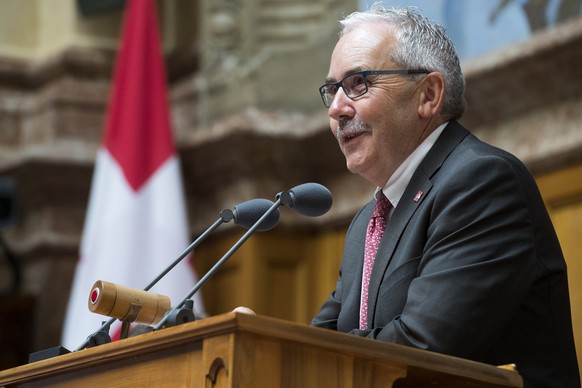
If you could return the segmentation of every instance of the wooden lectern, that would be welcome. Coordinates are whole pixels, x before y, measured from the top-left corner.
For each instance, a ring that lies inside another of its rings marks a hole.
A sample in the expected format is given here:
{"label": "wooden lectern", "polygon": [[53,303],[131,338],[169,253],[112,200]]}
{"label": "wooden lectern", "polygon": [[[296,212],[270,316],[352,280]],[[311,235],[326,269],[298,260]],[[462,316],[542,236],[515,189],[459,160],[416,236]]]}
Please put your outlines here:
{"label": "wooden lectern", "polygon": [[14,368],[0,372],[0,387],[124,387],[269,387],[379,387],[433,387],[522,387],[522,379],[516,372],[480,363],[411,348],[261,316],[230,313],[142,335]]}

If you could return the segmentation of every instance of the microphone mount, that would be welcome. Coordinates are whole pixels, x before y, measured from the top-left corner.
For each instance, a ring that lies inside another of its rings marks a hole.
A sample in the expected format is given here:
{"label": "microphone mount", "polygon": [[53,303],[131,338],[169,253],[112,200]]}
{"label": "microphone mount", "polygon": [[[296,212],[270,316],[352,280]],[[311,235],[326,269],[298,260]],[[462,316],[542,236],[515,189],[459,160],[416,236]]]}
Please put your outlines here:
{"label": "microphone mount", "polygon": [[170,317],[174,317],[177,313],[203,285],[232,255],[235,251],[239,249],[242,245],[259,227],[262,224],[276,211],[281,204],[281,200],[277,199],[272,205],[245,233],[223,256],[195,285],[182,301],[173,308],[170,311],[154,328],[154,330],[158,330],[169,325],[165,325]]}
{"label": "microphone mount", "polygon": [[[256,216],[257,212],[262,213],[264,208],[270,208],[268,205],[273,202],[263,199],[256,199],[247,201],[234,207],[234,211],[227,209],[223,209],[214,223],[177,257],[174,261],[146,286],[143,290],[148,291],[198,246],[214,231],[224,223],[228,223],[234,219],[236,223],[243,226]],[[97,345],[111,341],[103,338],[105,333],[109,338],[109,331],[111,326],[118,318],[111,318],[105,321],[97,331],[88,337],[76,350],[81,350],[91,345]],[[256,226],[258,227],[262,222],[267,226],[273,223],[273,219],[276,218],[275,225],[278,221],[278,214],[274,217],[272,217],[266,221],[267,217],[263,214]],[[185,315],[190,316],[189,312],[182,312],[181,316]],[[240,218],[241,223],[237,222]]]}
{"label": "microphone mount", "polygon": [[[142,290],[148,291],[156,284],[172,269],[190,253],[216,229],[222,224],[232,221],[248,229],[247,231],[238,241],[197,283],[185,298],[177,305],[168,312],[156,326],[154,330],[193,320],[192,303],[190,299],[198,290],[232,255],[256,230],[268,230],[276,226],[279,220],[278,208],[282,205],[286,206],[303,215],[310,216],[318,216],[324,214],[331,208],[332,200],[331,194],[326,187],[316,183],[306,183],[295,187],[290,190],[277,194],[275,202],[262,199],[248,201],[235,206],[233,210],[227,209],[222,210],[217,220],[188,247],[184,250],[182,254]],[[109,329],[118,318],[112,318],[107,321],[103,322],[100,328],[86,339],[76,350],[99,345],[110,342]],[[46,351],[37,352],[37,357],[34,361],[70,352],[66,349],[60,346]],[[255,223],[254,221],[258,213],[264,213]]]}
{"label": "microphone mount", "polygon": [[[268,210],[263,214],[231,248],[196,284],[182,301],[173,308],[154,328],[154,331],[171,325],[165,325],[168,321],[169,317],[174,317],[177,313],[203,285],[232,255],[260,226],[264,226],[271,215],[282,205],[288,206],[301,214],[309,216],[318,216],[324,214],[331,208],[332,200],[331,192],[324,186],[316,183],[306,183],[276,195],[276,200]],[[275,227],[275,223],[270,227]],[[172,319],[172,323],[176,320]]]}

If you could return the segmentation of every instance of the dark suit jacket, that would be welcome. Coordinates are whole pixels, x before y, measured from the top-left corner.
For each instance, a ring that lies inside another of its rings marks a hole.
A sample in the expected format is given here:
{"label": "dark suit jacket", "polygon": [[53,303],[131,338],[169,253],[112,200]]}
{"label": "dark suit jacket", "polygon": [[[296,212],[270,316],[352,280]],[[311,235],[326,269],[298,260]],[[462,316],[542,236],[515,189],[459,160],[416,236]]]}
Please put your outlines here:
{"label": "dark suit jacket", "polygon": [[573,339],[565,262],[557,238],[534,180],[524,165],[510,154],[479,141],[454,120],[445,129],[416,171],[391,217],[377,253],[369,287],[368,321],[371,329],[362,331],[358,327],[363,254],[366,229],[374,204],[370,202],[355,216],[347,232],[343,260],[335,290],[312,321],[313,325],[497,365],[515,363],[527,386],[580,387],[579,375]]}

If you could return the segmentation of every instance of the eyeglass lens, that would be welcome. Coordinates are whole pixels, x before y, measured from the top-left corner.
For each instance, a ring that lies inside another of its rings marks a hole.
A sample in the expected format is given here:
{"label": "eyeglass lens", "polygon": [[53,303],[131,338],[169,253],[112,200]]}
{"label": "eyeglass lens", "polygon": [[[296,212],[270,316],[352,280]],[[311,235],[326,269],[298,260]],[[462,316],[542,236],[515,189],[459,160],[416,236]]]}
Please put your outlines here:
{"label": "eyeglass lens", "polygon": [[361,73],[356,73],[347,76],[339,82],[335,84],[328,84],[321,87],[320,90],[324,103],[328,107],[330,106],[340,86],[343,88],[345,94],[350,98],[354,98],[366,93],[367,89],[367,84],[365,75]]}

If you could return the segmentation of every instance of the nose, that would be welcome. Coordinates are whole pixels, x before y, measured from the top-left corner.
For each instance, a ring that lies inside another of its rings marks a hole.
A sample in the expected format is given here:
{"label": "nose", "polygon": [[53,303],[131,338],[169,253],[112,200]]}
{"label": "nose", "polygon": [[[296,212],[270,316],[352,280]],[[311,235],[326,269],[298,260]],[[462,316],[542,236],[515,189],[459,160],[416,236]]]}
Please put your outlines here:
{"label": "nose", "polygon": [[353,101],[345,94],[343,87],[338,89],[330,106],[328,110],[328,116],[333,119],[337,121],[343,117],[351,117],[355,114],[353,106]]}

